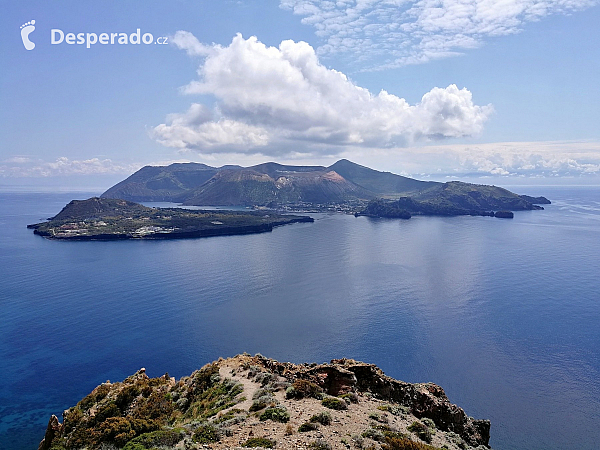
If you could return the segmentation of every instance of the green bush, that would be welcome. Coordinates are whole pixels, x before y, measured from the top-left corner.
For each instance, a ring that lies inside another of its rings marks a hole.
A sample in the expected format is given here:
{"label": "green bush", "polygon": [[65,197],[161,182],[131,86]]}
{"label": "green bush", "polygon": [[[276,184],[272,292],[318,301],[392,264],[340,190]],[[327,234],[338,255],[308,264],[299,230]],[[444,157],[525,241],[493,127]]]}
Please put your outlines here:
{"label": "green bush", "polygon": [[134,438],[126,444],[123,450],[149,450],[161,446],[167,446],[171,447],[176,445],[183,438],[183,434],[179,431],[169,430],[161,430],[153,432],[146,433]]}
{"label": "green bush", "polygon": [[309,444],[309,448],[313,450],[332,450],[332,448],[330,444],[326,441],[321,439],[319,439]]}
{"label": "green bush", "polygon": [[318,425],[315,423],[310,422],[306,422],[301,425],[300,426],[298,429],[299,432],[306,432],[313,431],[318,429]]}
{"label": "green bush", "polygon": [[250,408],[249,409],[250,412],[257,411],[267,407],[268,406],[274,406],[277,404],[277,400],[270,394],[268,395],[264,395],[254,400]]}
{"label": "green bush", "polygon": [[217,442],[220,440],[221,434],[219,430],[213,425],[208,423],[199,426],[195,431],[192,437],[193,441],[200,443],[204,443]]}
{"label": "green bush", "polygon": [[361,436],[365,438],[369,438],[376,441],[383,441],[385,437],[383,433],[381,431],[373,429],[374,428],[369,428],[362,433]]}
{"label": "green bush", "polygon": [[268,407],[259,417],[261,421],[270,420],[283,423],[287,423],[290,419],[290,415],[284,407],[280,406],[274,407]]}
{"label": "green bush", "polygon": [[428,443],[430,443],[432,439],[432,434],[428,427],[422,423],[415,420],[407,429],[412,432],[416,434],[419,438]]}
{"label": "green bush", "polygon": [[330,413],[326,411],[325,411],[318,414],[314,415],[310,418],[310,422],[315,423],[319,423],[323,425],[330,425],[332,421],[332,418]]}
{"label": "green bush", "polygon": [[379,406],[378,407],[379,410],[388,412],[395,416],[402,416],[407,414],[410,412],[410,408],[409,408],[405,406],[395,405],[391,405],[388,404]]}
{"label": "green bush", "polygon": [[260,388],[256,390],[252,397],[253,400],[255,400],[261,397],[266,396],[272,396],[272,390],[268,388]]}
{"label": "green bush", "polygon": [[316,384],[306,380],[299,379],[294,382],[286,391],[286,398],[291,399],[300,399],[310,397],[314,398],[318,398],[322,396],[322,389]]}
{"label": "green bush", "polygon": [[252,448],[256,447],[273,448],[275,445],[275,441],[271,440],[267,438],[258,437],[256,438],[250,438],[245,442],[241,446],[246,447]]}
{"label": "green bush", "polygon": [[330,409],[339,410],[343,410],[347,409],[347,405],[346,402],[338,398],[334,397],[328,397],[324,399],[321,401],[322,405]]}
{"label": "green bush", "polygon": [[369,415],[369,418],[376,421],[377,422],[382,423],[386,423],[388,422],[388,418],[384,414],[380,414],[375,412],[371,412]]}
{"label": "green bush", "polygon": [[340,395],[339,397],[345,400],[346,402],[351,403],[358,403],[359,401],[358,395],[356,393],[352,392],[350,393],[348,393]]}
{"label": "green bush", "polygon": [[428,418],[422,418],[421,421],[424,425],[428,427],[432,433],[433,434],[435,434],[436,426],[435,422],[432,419]]}
{"label": "green bush", "polygon": [[429,445],[418,442],[413,441],[408,439],[404,437],[386,437],[385,443],[382,443],[381,446],[382,450],[441,450]]}

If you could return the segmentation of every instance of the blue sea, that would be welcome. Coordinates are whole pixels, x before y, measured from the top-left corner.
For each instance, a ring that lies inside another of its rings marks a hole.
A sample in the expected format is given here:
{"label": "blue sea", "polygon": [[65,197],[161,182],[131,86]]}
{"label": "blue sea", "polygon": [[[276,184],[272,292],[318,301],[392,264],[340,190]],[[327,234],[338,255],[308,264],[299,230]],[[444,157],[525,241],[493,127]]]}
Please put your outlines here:
{"label": "blue sea", "polygon": [[600,187],[518,187],[518,193],[547,196],[554,202],[543,211],[517,212],[513,220],[484,217],[415,217],[408,221],[361,218],[340,214],[314,214],[315,223],[284,226],[266,234],[166,241],[80,242],[50,241],[34,235],[26,226],[56,214],[71,198],[85,199],[99,192],[58,194],[0,193],[0,450],[36,449],[51,414],[59,415],[105,380],[119,381],[144,366],[151,377],[168,373],[179,378],[215,359],[246,352],[294,362],[322,362],[343,356],[376,364],[392,377],[411,382],[434,382],[442,386],[450,399],[473,417],[491,419],[491,445],[498,450],[598,449],[600,445]]}

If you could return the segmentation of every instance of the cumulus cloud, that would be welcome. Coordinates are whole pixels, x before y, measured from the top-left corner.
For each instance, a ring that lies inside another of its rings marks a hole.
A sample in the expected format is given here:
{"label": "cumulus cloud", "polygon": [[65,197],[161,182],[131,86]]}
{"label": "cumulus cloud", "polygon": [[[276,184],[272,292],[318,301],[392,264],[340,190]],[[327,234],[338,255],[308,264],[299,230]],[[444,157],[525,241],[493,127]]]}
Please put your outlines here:
{"label": "cumulus cloud", "polygon": [[480,46],[487,38],[518,33],[527,22],[537,21],[550,14],[565,14],[584,9],[597,4],[597,0],[505,0],[500,2],[491,0],[370,0],[280,0],[281,7],[303,17],[302,22],[315,27],[317,35],[323,39],[323,45],[319,49],[319,53],[350,53],[365,64],[364,59],[386,57],[386,62],[371,63],[371,68],[396,67],[411,64],[416,64],[459,54],[465,50]]}
{"label": "cumulus cloud", "polygon": [[[212,95],[216,101],[214,109],[195,102],[186,112],[168,115],[166,122],[155,127],[151,133],[161,144],[180,149],[194,149],[204,153],[232,152],[274,154],[297,151],[299,147],[318,153],[342,151],[332,148],[350,145],[375,148],[380,147],[406,146],[414,142],[479,134],[493,107],[475,105],[470,91],[453,85],[443,88],[435,88],[424,95],[419,103],[411,105],[404,99],[383,90],[376,95],[355,84],[343,73],[322,66],[313,48],[305,42],[284,41],[277,47],[268,47],[253,37],[245,40],[239,33],[228,47],[214,45],[206,52],[198,70],[199,78],[181,89],[186,94]],[[199,43],[186,34],[186,38],[174,41],[176,45],[191,54],[196,54]]]}
{"label": "cumulus cloud", "polygon": [[102,159],[94,158],[83,160],[71,160],[65,157],[60,157],[53,161],[49,161],[35,160],[27,157],[17,156],[3,161],[0,165],[0,176],[7,177],[46,177],[77,174],[82,175],[105,174],[128,174],[140,168],[140,164],[122,164],[116,163],[109,159]]}
{"label": "cumulus cloud", "polygon": [[600,176],[600,141],[542,141],[540,142],[507,142],[463,145],[453,144],[383,150],[371,155],[366,155],[352,149],[343,155],[350,159],[362,160],[365,164],[418,178],[424,174],[434,174],[438,176],[475,177],[550,177],[561,176],[565,177]]}

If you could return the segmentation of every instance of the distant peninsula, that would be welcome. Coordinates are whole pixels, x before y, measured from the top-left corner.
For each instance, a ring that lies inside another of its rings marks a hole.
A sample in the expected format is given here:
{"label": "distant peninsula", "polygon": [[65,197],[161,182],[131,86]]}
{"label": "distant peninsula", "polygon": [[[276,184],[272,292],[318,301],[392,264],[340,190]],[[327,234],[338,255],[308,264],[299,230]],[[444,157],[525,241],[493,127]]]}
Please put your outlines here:
{"label": "distant peninsula", "polygon": [[113,240],[136,239],[167,239],[203,237],[270,232],[277,226],[301,222],[314,222],[313,218],[306,216],[288,215],[251,211],[246,212],[228,211],[206,211],[177,208],[150,208],[137,203],[119,199],[111,199],[94,197],[86,200],[74,200],[65,206],[61,212],[46,222],[28,225],[28,228],[33,229],[35,234],[51,239],[66,240]]}
{"label": "distant peninsula", "polygon": [[179,163],[166,166],[146,166],[102,194],[102,198],[124,199],[131,201],[165,201],[200,206],[236,206],[265,207],[282,211],[335,211],[375,217],[409,218],[413,215],[474,215],[495,216],[496,211],[542,210],[541,204],[550,204],[549,200],[544,197],[534,197],[516,194],[500,187],[466,183],[455,181],[444,183],[418,180],[386,172],[378,171],[343,159],[330,166],[292,166],[271,162],[249,167],[230,165],[218,168],[196,163]]}
{"label": "distant peninsula", "polygon": [[55,416],[51,417],[43,440],[38,450],[114,449],[133,450],[182,450],[272,448],[281,449],[345,450],[349,448],[383,450],[489,450],[490,422],[469,417],[460,407],[451,403],[441,387],[431,383],[408,383],[388,377],[375,365],[348,359],[336,359],[324,364],[295,364],[273,360],[259,355],[243,354],[213,362],[178,380],[168,374],[151,379],[143,368],[121,382],[107,382],[98,386],[74,406],[63,412],[63,423]]}

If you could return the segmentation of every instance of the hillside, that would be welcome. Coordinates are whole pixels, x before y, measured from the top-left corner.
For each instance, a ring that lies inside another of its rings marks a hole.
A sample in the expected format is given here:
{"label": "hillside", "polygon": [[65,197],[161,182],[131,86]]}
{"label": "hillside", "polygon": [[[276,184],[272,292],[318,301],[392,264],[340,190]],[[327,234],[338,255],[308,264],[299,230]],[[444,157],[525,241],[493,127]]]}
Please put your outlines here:
{"label": "hillside", "polygon": [[197,163],[177,163],[166,166],[145,166],[124,180],[112,187],[101,195],[105,198],[119,198],[138,202],[143,201],[176,201],[186,193],[203,184],[217,173],[220,169]]}
{"label": "hillside", "polygon": [[55,217],[44,222],[27,226],[36,234],[50,239],[69,240],[112,240],[135,239],[166,239],[202,237],[269,232],[278,226],[300,222],[313,222],[312,218],[307,216],[285,215],[263,212],[205,211],[176,208],[151,208],[123,200],[94,197],[86,200],[75,200],[66,205]]}
{"label": "hillside", "polygon": [[550,204],[549,200],[544,197],[536,197],[522,196],[496,186],[480,185],[454,181],[436,185],[409,197],[403,196],[395,200],[376,199],[369,202],[364,209],[356,213],[357,216],[396,218],[409,218],[413,215],[430,215],[445,216],[468,215],[493,216],[505,218],[513,217],[511,211],[544,210],[537,203]]}
{"label": "hillside", "polygon": [[380,196],[395,196],[418,192],[438,184],[434,182],[424,182],[386,172],[377,171],[346,160],[341,160],[330,166],[292,166],[269,162],[246,168],[238,166],[225,166],[218,168],[196,163],[174,164],[163,167],[146,166],[102,194],[103,198],[119,198],[132,201],[165,201],[182,202],[188,205],[265,205],[272,202],[279,203],[338,203],[355,200],[367,200]]}
{"label": "hillside", "polygon": [[[387,206],[380,202],[371,206],[379,211],[396,209],[415,214],[445,215],[478,214],[495,210],[507,210],[511,211],[541,209],[534,205],[550,203],[545,197],[520,196],[500,187],[471,184],[456,181],[445,183],[420,181],[390,173],[377,171],[343,159],[328,167],[283,165],[271,162],[244,168],[237,166],[212,167],[201,164],[175,164],[165,167],[145,167],[102,194],[102,198],[120,198],[132,201],[169,201],[198,206],[251,206],[288,207],[295,209],[309,208],[345,205],[345,210],[360,211],[369,201],[380,198],[397,201],[398,205]],[[374,215],[364,210],[364,215]],[[394,214],[406,215],[398,211]]]}
{"label": "hillside", "polygon": [[110,449],[121,448],[126,450],[177,449],[183,450],[249,448],[306,449],[325,450],[355,448],[393,450],[488,449],[490,421],[469,418],[462,409],[450,403],[442,388],[432,383],[412,384],[392,379],[375,366],[347,359],[334,360],[327,364],[300,364],[283,363],[257,355],[244,354],[228,359],[220,359],[179,380],[167,375],[150,379],[143,368],[122,382],[107,382],[97,387],[77,404],[64,412],[62,425],[53,415],[38,450]]}
{"label": "hillside", "polygon": [[246,169],[220,171],[203,185],[189,193],[183,203],[187,205],[244,205],[244,206],[293,203],[311,203],[315,204],[334,203],[342,203],[349,200],[374,198],[373,194],[345,179],[335,172],[322,167],[290,166],[284,166],[273,163],[269,163]]}
{"label": "hillside", "polygon": [[346,179],[377,195],[381,196],[399,194],[414,194],[442,183],[421,181],[387,172],[382,172],[342,159],[327,168],[336,172]]}

